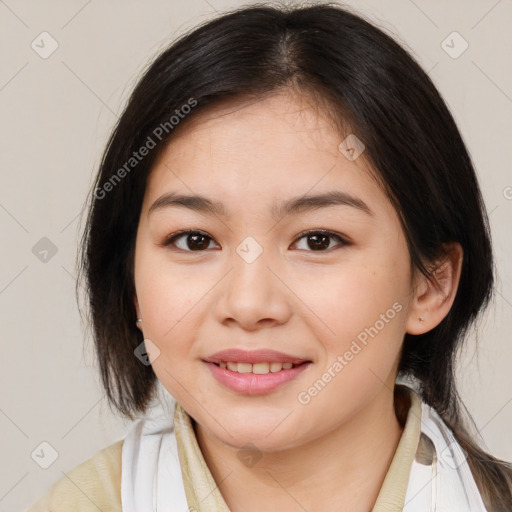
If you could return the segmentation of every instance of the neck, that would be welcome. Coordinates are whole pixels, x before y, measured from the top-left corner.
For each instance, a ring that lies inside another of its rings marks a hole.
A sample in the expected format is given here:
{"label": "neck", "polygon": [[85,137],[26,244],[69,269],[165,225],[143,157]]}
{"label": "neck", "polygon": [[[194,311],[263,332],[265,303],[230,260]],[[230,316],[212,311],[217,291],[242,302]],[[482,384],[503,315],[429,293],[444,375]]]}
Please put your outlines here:
{"label": "neck", "polygon": [[324,436],[299,447],[271,453],[263,453],[261,458],[255,466],[247,468],[237,456],[239,450],[223,443],[212,436],[199,425],[194,422],[197,440],[207,464],[230,510],[248,512],[265,510],[296,511],[335,510],[357,512],[368,512],[374,505],[399,441],[403,428],[395,413],[393,394],[384,386],[372,402],[349,421]]}

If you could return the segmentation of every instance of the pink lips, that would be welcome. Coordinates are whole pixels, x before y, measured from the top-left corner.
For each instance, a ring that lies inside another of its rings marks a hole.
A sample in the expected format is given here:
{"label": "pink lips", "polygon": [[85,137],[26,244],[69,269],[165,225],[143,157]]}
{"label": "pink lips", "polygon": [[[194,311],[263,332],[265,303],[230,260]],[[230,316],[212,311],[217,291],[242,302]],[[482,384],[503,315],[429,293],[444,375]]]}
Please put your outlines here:
{"label": "pink lips", "polygon": [[[253,351],[247,351],[236,349],[227,349],[209,356],[204,360],[215,378],[219,383],[235,392],[250,395],[259,395],[268,393],[293,380],[311,365],[311,361],[296,357],[272,350],[265,349]],[[265,374],[240,373],[218,366],[219,362],[256,363],[270,362],[291,363],[296,365],[289,369],[283,369],[277,372]]]}
{"label": "pink lips", "polygon": [[285,354],[285,353],[280,352],[269,349],[264,349],[249,351],[238,349],[227,349],[216,353],[204,359],[207,362],[212,362],[216,363],[232,361],[231,362],[251,363],[276,362],[285,363],[300,364],[307,361],[307,360]]}

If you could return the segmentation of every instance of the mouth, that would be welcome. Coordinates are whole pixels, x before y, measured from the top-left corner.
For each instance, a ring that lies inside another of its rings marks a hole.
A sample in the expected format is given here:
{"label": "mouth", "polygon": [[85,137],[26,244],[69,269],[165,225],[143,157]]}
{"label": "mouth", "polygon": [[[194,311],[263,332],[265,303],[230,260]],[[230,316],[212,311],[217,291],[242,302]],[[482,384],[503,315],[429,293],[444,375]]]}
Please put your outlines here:
{"label": "mouth", "polygon": [[213,376],[222,386],[238,393],[249,395],[259,395],[269,393],[292,381],[312,365],[312,361],[271,350],[248,351],[235,349],[229,349],[214,354],[203,360],[210,370]]}

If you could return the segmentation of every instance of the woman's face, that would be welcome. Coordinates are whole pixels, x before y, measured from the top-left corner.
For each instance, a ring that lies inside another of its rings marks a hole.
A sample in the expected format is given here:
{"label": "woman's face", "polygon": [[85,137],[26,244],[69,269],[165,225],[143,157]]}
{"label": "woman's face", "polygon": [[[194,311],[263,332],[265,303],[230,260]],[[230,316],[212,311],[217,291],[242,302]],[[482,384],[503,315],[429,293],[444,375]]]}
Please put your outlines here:
{"label": "woman's face", "polygon": [[[304,444],[349,422],[394,385],[397,361],[411,307],[413,281],[406,242],[396,213],[388,199],[363,166],[363,157],[355,158],[360,148],[351,137],[345,145],[327,120],[304,100],[284,93],[261,100],[199,114],[191,125],[182,127],[156,163],[148,181],[137,234],[135,261],[136,304],[145,340],[151,340],[150,353],[159,354],[151,364],[161,383],[200,425],[219,440],[236,448],[250,442],[263,450],[285,449]],[[184,230],[200,232],[172,237]],[[238,353],[215,354],[226,350]]]}

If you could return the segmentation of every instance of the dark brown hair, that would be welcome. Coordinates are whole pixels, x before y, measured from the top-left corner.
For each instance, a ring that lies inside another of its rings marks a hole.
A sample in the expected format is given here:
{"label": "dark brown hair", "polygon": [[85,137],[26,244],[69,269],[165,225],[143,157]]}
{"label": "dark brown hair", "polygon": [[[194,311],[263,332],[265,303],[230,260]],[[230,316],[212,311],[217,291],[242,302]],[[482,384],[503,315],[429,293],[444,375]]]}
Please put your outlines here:
{"label": "dark brown hair", "polygon": [[[313,94],[331,105],[331,112],[366,144],[365,158],[370,162],[401,219],[413,265],[429,276],[429,264],[443,255],[444,243],[459,242],[465,252],[459,287],[451,311],[437,327],[418,337],[406,333],[398,372],[415,377],[421,384],[422,400],[434,407],[453,431],[467,455],[486,504],[494,510],[505,510],[512,502],[512,466],[482,451],[470,437],[461,412],[463,408],[455,386],[454,369],[455,355],[465,335],[492,296],[494,279],[493,257],[487,215],[472,162],[452,116],[429,77],[401,46],[374,25],[335,4],[299,7],[252,6],[223,14],[179,38],[150,65],[136,86],[108,142],[90,198],[88,219],[82,241],[81,272],[87,289],[97,357],[106,394],[111,404],[128,418],[147,409],[154,393],[156,378],[151,366],[142,365],[133,352],[144,339],[135,325],[133,258],[136,233],[147,178],[158,155],[173,135],[173,126],[182,126],[207,107],[219,105],[224,101],[251,95],[256,98],[286,88]],[[141,160],[131,161],[132,156],[152,138],[155,147]]]}

